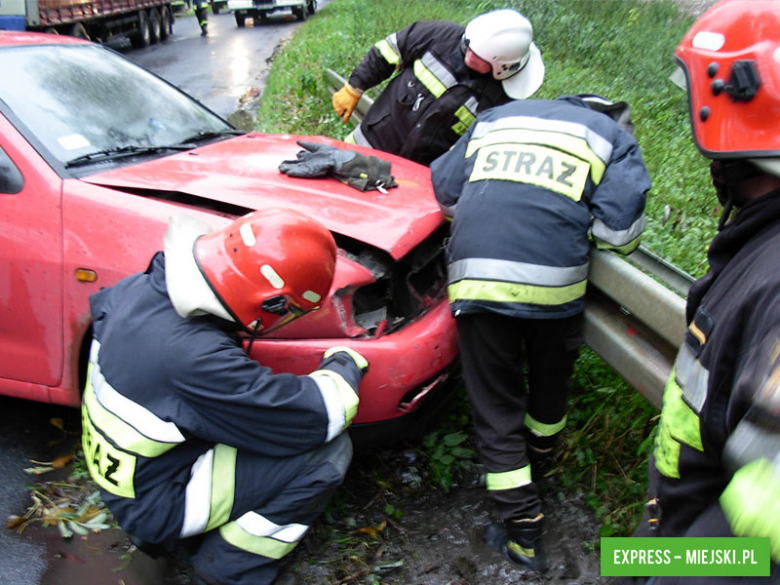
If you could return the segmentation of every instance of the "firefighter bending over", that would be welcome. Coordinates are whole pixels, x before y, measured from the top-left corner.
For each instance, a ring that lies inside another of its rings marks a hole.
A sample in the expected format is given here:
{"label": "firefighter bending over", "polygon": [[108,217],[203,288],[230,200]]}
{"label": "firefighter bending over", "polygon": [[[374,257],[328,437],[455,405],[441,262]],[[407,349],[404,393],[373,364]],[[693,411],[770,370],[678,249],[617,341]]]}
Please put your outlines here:
{"label": "firefighter bending over", "polygon": [[345,124],[349,120],[362,94],[398,72],[379,96],[361,123],[345,140],[350,143],[371,147],[427,165],[450,148],[473,122],[478,112],[513,99],[527,99],[540,87],[544,76],[544,65],[539,50],[533,42],[532,24],[516,10],[502,9],[483,14],[471,20],[465,28],[457,23],[441,21],[416,22],[376,43],[353,71],[347,84],[333,96],[332,101],[335,110]]}
{"label": "firefighter bending over", "polygon": [[[456,322],[465,382],[472,407],[479,452],[487,471],[486,482],[503,522],[488,526],[486,540],[511,560],[541,572],[547,568],[543,544],[544,516],[537,483],[566,423],[566,408],[573,366],[581,344],[585,292],[589,268],[590,234],[598,247],[627,253],[636,248],[645,225],[644,206],[650,180],[637,143],[626,128],[631,128],[627,103],[612,103],[598,96],[584,95],[548,100],[517,100],[485,111],[451,150],[430,165],[435,194],[445,213],[453,218],[448,270],[450,307]],[[528,386],[523,371],[528,364]]]}

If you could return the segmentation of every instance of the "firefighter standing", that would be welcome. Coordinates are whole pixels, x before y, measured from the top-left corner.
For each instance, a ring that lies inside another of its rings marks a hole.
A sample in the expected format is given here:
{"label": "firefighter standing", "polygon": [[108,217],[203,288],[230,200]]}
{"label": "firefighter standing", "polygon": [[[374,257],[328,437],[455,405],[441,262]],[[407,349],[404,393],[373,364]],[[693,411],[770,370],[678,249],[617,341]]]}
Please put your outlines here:
{"label": "firefighter standing", "polygon": [[207,0],[194,0],[195,11],[195,15],[198,21],[198,23],[201,29],[201,36],[208,36],[208,11],[206,7],[207,3]]}
{"label": "firefighter standing", "polygon": [[[773,578],[780,577],[780,385],[780,150],[780,2],[756,0],[719,3],[696,21],[676,50],[675,60],[686,78],[694,140],[704,156],[711,159],[710,169],[718,198],[724,208],[718,232],[708,250],[710,272],[694,284],[689,293],[686,315],[689,326],[665,390],[661,420],[650,467],[648,516],[638,532],[643,536],[739,536],[770,537]],[[708,583],[710,578],[693,579],[663,578],[656,583]]]}
{"label": "firefighter standing", "polygon": [[239,332],[265,334],[318,307],[331,288],[337,249],[331,233],[318,223],[294,211],[270,210],[249,214],[214,234],[194,219],[173,219],[165,236],[164,252],[157,253],[145,273],[132,275],[90,298],[94,327],[87,386],[83,397],[83,445],[90,472],[118,523],[137,542],[165,544],[184,539],[196,549],[192,557],[197,584],[262,585],[275,581],[282,558],[296,546],[344,477],[353,450],[345,430],[354,416],[358,405],[357,387],[368,362],[348,347],[327,350],[318,369],[307,376],[273,373],[245,354]]}
{"label": "firefighter standing", "polygon": [[398,72],[379,96],[361,123],[345,141],[359,145],[371,147],[404,157],[426,165],[448,150],[473,122],[479,112],[512,99],[526,99],[540,87],[544,76],[544,65],[539,50],[533,42],[532,24],[516,10],[503,9],[479,15],[465,26],[445,21],[423,21],[414,23],[375,44],[353,71],[347,84],[333,96],[334,110],[347,122],[363,93]]}
{"label": "firefighter standing", "polygon": [[[472,408],[479,451],[487,472],[486,482],[503,522],[488,526],[485,539],[513,561],[541,572],[547,568],[542,542],[544,515],[531,464],[548,460],[566,421],[566,405],[573,365],[582,341],[582,316],[589,263],[589,232],[599,247],[627,253],[635,249],[645,225],[644,204],[650,180],[637,143],[618,121],[630,127],[626,103],[613,104],[597,96],[568,96],[554,100],[516,100],[484,112],[452,149],[430,165],[435,192],[445,214],[453,218],[448,270],[450,307],[456,319],[463,371]],[[528,387],[525,382],[524,362],[528,365]]]}

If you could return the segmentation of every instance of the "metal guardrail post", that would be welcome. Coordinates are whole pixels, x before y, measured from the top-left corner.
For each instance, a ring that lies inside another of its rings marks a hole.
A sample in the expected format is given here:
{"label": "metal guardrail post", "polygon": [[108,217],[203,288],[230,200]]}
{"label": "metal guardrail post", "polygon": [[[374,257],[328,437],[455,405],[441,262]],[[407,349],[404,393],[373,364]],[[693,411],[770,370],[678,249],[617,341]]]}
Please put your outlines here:
{"label": "metal guardrail post", "polygon": [[[686,329],[685,316],[685,298],[694,278],[641,246],[625,259],[614,253],[594,250],[591,256],[588,293],[586,299],[584,334],[586,344],[652,404],[661,408],[663,391],[676,354]],[[374,102],[363,94],[351,119],[358,124]],[[343,86],[347,79],[327,68],[326,75],[331,95]]]}

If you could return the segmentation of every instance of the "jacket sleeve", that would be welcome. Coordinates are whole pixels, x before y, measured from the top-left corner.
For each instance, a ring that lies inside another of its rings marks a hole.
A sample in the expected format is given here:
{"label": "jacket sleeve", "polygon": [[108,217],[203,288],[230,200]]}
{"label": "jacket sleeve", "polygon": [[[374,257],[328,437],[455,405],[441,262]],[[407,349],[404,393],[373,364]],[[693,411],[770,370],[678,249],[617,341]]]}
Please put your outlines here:
{"label": "jacket sleeve", "polygon": [[361,374],[354,363],[338,363],[326,359],[312,375],[276,374],[252,359],[227,334],[198,330],[186,339],[170,346],[166,359],[168,378],[176,393],[181,409],[176,423],[200,439],[271,456],[286,456],[308,451],[338,436],[351,422],[357,407],[357,385]]}
{"label": "jacket sleeve", "polygon": [[474,125],[456,142],[450,150],[433,161],[430,166],[431,172],[431,178],[435,196],[445,217],[451,220],[454,216],[457,208],[457,204],[467,179],[466,172],[466,153]]}
{"label": "jacket sleeve", "polygon": [[646,193],[650,188],[651,181],[638,145],[629,134],[621,130],[614,144],[611,158],[600,181],[596,187],[589,204],[593,218],[591,230],[592,237],[598,249],[610,249],[625,254],[632,252],[639,244],[641,235],[646,225],[645,209]]}
{"label": "jacket sleeve", "polygon": [[455,26],[461,26],[454,23],[446,23],[434,21],[421,21],[412,24],[397,32],[392,33],[372,47],[353,71],[349,79],[350,85],[358,89],[366,90],[375,86],[387,79],[396,72],[410,65],[426,51],[436,40],[441,33],[442,27]]}
{"label": "jacket sleeve", "polygon": [[734,474],[720,497],[720,505],[731,532],[736,536],[769,537],[772,560],[780,564],[780,447],[780,350],[780,326],[775,326],[757,347],[751,350],[750,356],[739,370],[733,391],[729,412],[731,417],[744,413],[731,428],[724,450],[724,463]]}

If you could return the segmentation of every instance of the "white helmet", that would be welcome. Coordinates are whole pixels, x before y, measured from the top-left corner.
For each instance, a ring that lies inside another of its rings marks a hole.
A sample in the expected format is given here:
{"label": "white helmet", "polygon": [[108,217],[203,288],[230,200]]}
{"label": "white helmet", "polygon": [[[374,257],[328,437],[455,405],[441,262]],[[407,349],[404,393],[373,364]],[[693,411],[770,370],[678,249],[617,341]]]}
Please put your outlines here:
{"label": "white helmet", "polygon": [[533,42],[533,29],[530,21],[517,11],[510,9],[500,9],[483,14],[473,19],[467,24],[464,35],[464,43],[475,55],[491,65],[493,77],[501,81],[505,92],[508,96],[517,99],[529,98],[540,86],[543,80],[545,70],[540,51]]}

